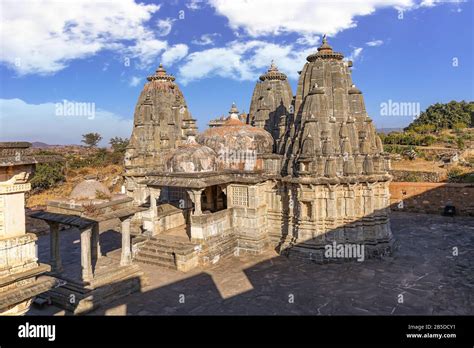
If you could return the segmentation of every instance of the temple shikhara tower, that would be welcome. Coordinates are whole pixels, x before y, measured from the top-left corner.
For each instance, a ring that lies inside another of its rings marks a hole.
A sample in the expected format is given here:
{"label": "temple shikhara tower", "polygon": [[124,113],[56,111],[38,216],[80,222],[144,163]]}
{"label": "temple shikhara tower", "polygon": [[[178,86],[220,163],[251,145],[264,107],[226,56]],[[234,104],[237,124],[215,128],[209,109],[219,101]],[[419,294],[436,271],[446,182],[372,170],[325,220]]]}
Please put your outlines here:
{"label": "temple shikhara tower", "polygon": [[129,172],[142,172],[152,169],[164,169],[164,154],[173,149],[186,140],[187,136],[196,134],[196,121],[190,116],[183,94],[177,85],[173,76],[167,74],[165,70],[161,64],[154,75],[147,77],[148,82],[141,93],[135,109],[134,127],[127,153],[125,166]]}
{"label": "temple shikhara tower", "polygon": [[136,106],[132,136],[125,163],[127,194],[144,210],[135,214],[131,222],[133,238],[133,257],[135,261],[186,271],[198,265],[218,262],[223,257],[245,253],[257,254],[271,248],[283,254],[316,262],[326,262],[325,247],[332,243],[365,245],[365,257],[382,255],[391,252],[392,236],[389,223],[389,161],[365,108],[362,92],[354,85],[351,76],[351,62],[343,59],[343,54],[334,51],[325,38],[316,53],[309,55],[300,75],[295,97],[285,74],[272,62],[267,72],[261,75],[252,96],[248,117],[242,117],[236,105],[232,105],[228,117],[210,122],[212,127],[199,134],[174,77],[168,75],[161,65],[146,83]]}

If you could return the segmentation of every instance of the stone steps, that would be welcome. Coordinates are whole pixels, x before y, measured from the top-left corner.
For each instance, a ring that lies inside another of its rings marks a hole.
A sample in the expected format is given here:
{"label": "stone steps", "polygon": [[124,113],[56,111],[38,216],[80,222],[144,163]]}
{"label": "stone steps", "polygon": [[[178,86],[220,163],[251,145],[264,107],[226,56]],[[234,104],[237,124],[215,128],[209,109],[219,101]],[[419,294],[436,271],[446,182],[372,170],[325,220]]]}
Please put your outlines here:
{"label": "stone steps", "polygon": [[146,240],[138,247],[138,251],[133,259],[140,263],[176,270],[178,269],[177,260],[177,255],[183,256],[185,257],[194,253],[196,250],[197,245],[190,242],[187,239],[180,236],[164,234],[150,237]]}
{"label": "stone steps", "polygon": [[193,251],[196,245],[195,244],[187,243],[181,243],[183,244],[173,242],[173,241],[160,240],[156,240],[150,239],[146,244],[147,249],[148,248],[153,249],[159,252],[172,252],[185,253]]}
{"label": "stone steps", "polygon": [[164,262],[158,259],[152,259],[142,255],[137,255],[135,259],[133,259],[137,262],[144,264],[156,266],[170,269],[177,270],[177,266],[174,262],[173,260],[173,263],[168,262]]}

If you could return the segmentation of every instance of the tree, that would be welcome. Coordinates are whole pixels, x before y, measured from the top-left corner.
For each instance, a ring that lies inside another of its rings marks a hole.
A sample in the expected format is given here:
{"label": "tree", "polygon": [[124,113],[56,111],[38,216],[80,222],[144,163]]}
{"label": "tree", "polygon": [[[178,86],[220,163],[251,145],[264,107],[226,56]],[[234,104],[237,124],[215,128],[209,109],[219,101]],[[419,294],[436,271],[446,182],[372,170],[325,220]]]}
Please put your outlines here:
{"label": "tree", "polygon": [[123,163],[124,158],[127,146],[128,146],[129,142],[130,141],[126,138],[124,139],[120,137],[113,137],[115,138],[111,138],[109,142],[113,150],[113,152],[110,157],[111,162],[114,164],[119,164]]}
{"label": "tree", "polygon": [[80,141],[86,144],[86,146],[87,146],[91,148],[96,147],[101,140],[102,140],[102,136],[98,133],[88,133],[82,135],[83,139]]}
{"label": "tree", "polygon": [[125,153],[127,147],[129,143],[129,140],[126,138],[124,139],[120,137],[115,137],[110,139],[109,143],[111,146],[114,152]]}
{"label": "tree", "polygon": [[464,124],[473,126],[472,122],[472,118],[474,114],[474,102],[467,102],[463,101],[459,102],[455,101],[450,102],[445,104],[437,103],[430,106],[423,112],[420,115],[417,119],[408,126],[405,130],[420,130],[419,126],[429,125],[437,131],[444,129],[453,129],[456,124]]}

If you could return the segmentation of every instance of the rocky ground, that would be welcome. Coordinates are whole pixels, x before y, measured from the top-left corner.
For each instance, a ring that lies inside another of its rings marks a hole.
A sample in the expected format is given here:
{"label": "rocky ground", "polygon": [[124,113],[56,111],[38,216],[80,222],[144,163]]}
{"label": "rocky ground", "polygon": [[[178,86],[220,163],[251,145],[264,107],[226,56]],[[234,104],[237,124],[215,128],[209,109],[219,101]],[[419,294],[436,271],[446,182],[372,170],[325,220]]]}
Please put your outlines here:
{"label": "rocky ground", "polygon": [[[141,292],[116,301],[94,311],[90,315],[182,315],[191,314],[210,315],[214,314],[237,315],[473,315],[474,259],[474,218],[448,217],[422,214],[392,213],[392,229],[397,242],[397,248],[393,256],[382,260],[369,260],[326,265],[302,263],[282,257],[270,251],[263,255],[234,257],[224,260],[206,269],[199,269],[185,274],[175,271],[143,266],[150,282]],[[34,309],[28,314],[50,314],[61,315],[65,312],[51,305],[43,310]],[[41,258],[47,258],[48,236],[40,236]],[[120,243],[120,235],[108,239],[101,237],[103,243]],[[63,253],[63,259],[77,257],[77,253],[71,250]],[[112,257],[119,257],[118,250],[110,251]],[[71,240],[71,248],[80,247]],[[113,250],[110,246],[103,250]]]}

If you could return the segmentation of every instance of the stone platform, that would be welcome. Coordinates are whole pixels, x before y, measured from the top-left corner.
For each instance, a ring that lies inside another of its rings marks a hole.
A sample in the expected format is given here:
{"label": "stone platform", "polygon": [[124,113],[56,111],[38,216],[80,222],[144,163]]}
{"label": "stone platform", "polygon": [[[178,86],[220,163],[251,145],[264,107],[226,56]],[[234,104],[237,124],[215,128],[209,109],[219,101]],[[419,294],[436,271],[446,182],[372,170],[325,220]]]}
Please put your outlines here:
{"label": "stone platform", "polygon": [[61,275],[56,275],[56,279],[61,285],[50,290],[41,296],[54,304],[75,314],[83,314],[106,304],[117,299],[122,298],[134,292],[139,291],[146,283],[143,273],[137,265],[124,266],[120,266],[120,261],[109,257],[102,257],[96,267],[96,273],[93,280],[89,282],[83,282],[77,277],[71,278]]}
{"label": "stone platform", "polygon": [[[93,260],[92,269],[93,276],[85,282],[83,275],[83,270],[81,264],[81,234],[79,230],[72,228],[60,232],[61,244],[60,254],[63,260],[61,270],[50,272],[50,276],[56,279],[59,285],[40,296],[49,302],[74,314],[83,314],[118,299],[140,290],[146,283],[146,278],[137,264],[121,265],[121,237],[120,233],[110,230],[100,233],[102,255],[97,259]],[[39,238],[39,259],[45,262],[49,262],[49,234]]]}
{"label": "stone platform", "polygon": [[[91,311],[91,315],[303,315],[474,315],[472,288],[474,284],[473,272],[474,258],[474,219],[461,217],[454,218],[424,214],[392,213],[391,218],[392,231],[397,242],[394,254],[390,257],[354,262],[319,264],[311,264],[283,257],[270,250],[262,254],[228,258],[206,268],[197,268],[186,274],[173,270],[144,265],[140,266],[150,281],[141,291]],[[40,310],[35,308],[28,314],[41,315],[65,314],[59,307],[51,306]],[[40,244],[47,241],[47,237],[40,237]],[[453,256],[453,250],[458,247],[458,256]],[[403,298],[403,303],[399,303],[400,294]],[[69,253],[64,259],[72,258]]]}

